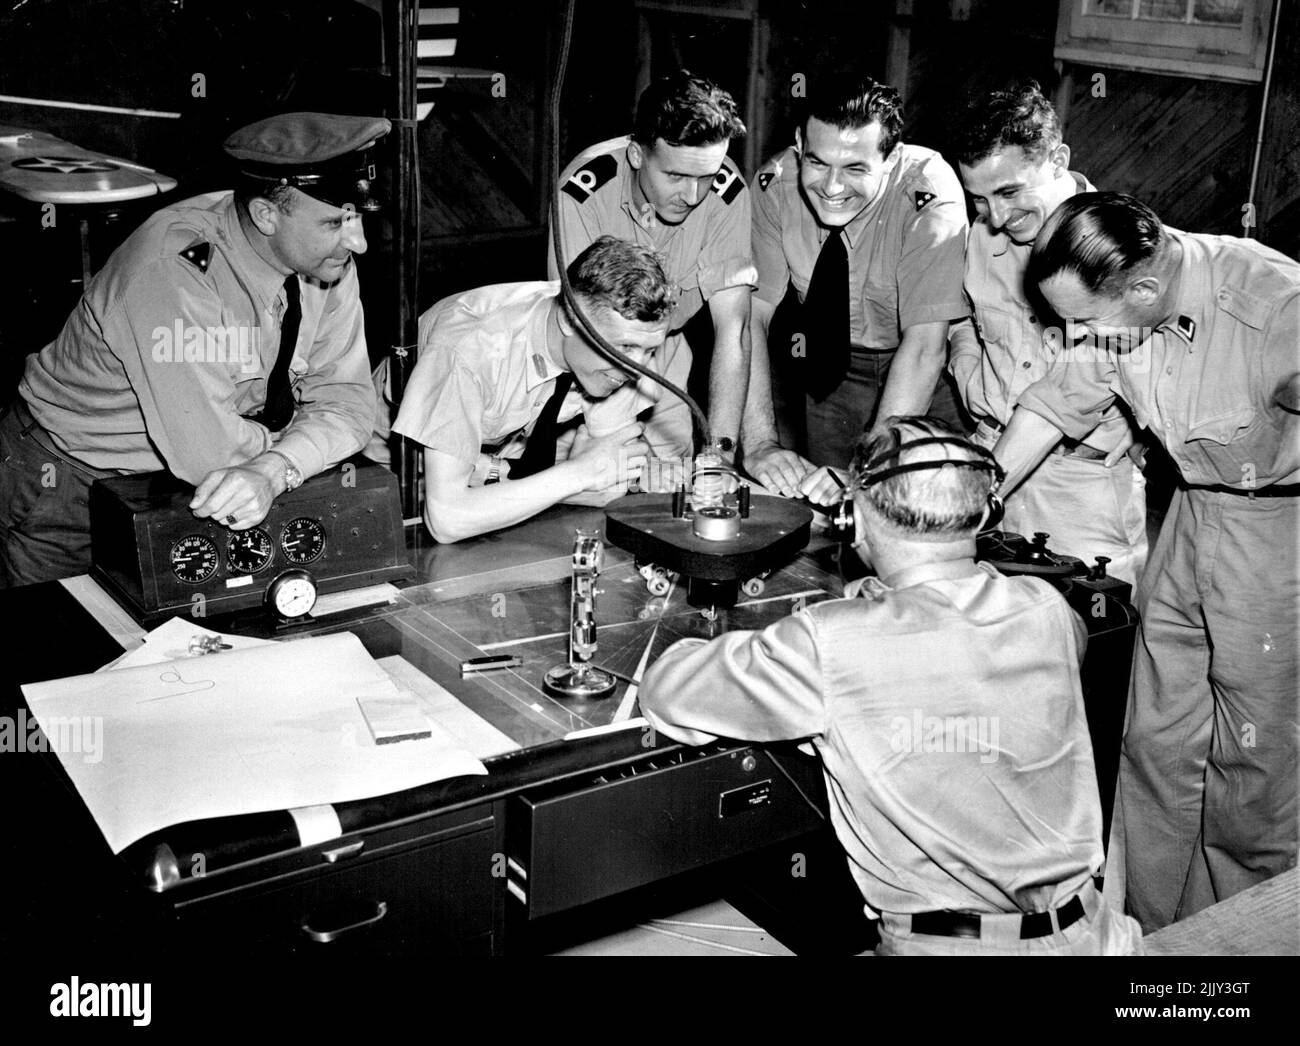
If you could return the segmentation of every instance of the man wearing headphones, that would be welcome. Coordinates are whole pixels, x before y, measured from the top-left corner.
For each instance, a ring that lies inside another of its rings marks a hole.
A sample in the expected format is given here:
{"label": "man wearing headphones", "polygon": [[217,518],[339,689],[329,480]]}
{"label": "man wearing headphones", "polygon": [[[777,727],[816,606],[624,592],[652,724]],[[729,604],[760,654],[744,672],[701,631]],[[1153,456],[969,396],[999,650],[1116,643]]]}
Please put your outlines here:
{"label": "man wearing headphones", "polygon": [[655,729],[687,744],[707,744],[721,736],[762,742],[810,737],[823,760],[833,824],[871,917],[881,920],[878,954],[1131,954],[1141,952],[1140,928],[1105,904],[1091,881],[1102,868],[1101,811],[1079,677],[1086,630],[1060,594],[1038,577],[1005,577],[975,559],[975,541],[1001,474],[991,455],[932,418],[890,418],[857,444],[849,490],[859,553],[877,574],[847,587],[845,598],[816,604],[761,631],[730,632],[713,640],[685,639],[666,651],[645,676],[640,699],[643,713]]}

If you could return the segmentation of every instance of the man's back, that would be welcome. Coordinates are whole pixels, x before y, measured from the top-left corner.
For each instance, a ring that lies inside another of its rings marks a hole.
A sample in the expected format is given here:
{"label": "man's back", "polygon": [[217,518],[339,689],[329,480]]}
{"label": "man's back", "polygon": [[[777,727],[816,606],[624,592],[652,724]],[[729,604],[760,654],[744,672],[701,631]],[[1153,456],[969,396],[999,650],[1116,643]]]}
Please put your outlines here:
{"label": "man's back", "polygon": [[836,832],[849,855],[851,870],[870,908],[899,914],[940,909],[998,912],[1046,910],[1072,897],[1102,864],[1100,804],[1078,672],[1085,631],[1062,597],[1040,579],[1000,577],[989,567],[961,560],[908,568],[885,585],[869,580],[861,598],[819,603],[761,633],[731,633],[716,640],[708,658],[655,666],[645,683],[647,718],[673,736],[701,744],[711,735],[760,740],[812,737],[825,764]]}

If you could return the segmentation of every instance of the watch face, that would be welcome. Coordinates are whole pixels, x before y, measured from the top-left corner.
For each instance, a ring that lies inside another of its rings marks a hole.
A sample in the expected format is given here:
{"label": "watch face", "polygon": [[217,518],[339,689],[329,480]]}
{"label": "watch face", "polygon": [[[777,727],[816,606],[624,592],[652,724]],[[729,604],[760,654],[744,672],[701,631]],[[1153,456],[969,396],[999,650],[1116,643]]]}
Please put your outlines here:
{"label": "watch face", "polygon": [[309,613],[316,601],[317,589],[313,579],[300,573],[279,578],[271,585],[270,594],[273,608],[281,616],[287,618],[299,617]]}

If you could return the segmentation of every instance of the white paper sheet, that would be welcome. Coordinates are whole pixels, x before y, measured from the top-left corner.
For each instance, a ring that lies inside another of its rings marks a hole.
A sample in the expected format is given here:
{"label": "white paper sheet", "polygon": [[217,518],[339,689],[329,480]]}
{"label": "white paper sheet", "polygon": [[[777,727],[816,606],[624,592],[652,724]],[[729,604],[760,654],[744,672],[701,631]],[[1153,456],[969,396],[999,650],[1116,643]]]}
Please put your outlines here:
{"label": "white paper sheet", "polygon": [[487,773],[483,764],[433,721],[431,738],[376,746],[355,700],[362,696],[395,697],[400,691],[352,633],[344,633],[160,664],[118,670],[23,686],[24,695],[48,738],[73,737],[69,722],[97,729],[99,758],[55,744],[59,757],[115,853],[153,830],[196,819],[348,801],[381,795],[460,775]]}
{"label": "white paper sheet", "polygon": [[272,640],[215,632],[186,617],[173,617],[144,635],[141,645],[127,652],[100,668],[98,672],[113,671],[176,660],[191,660],[199,656],[215,656],[212,654],[194,655],[189,652],[189,644],[197,637],[218,637],[234,650],[274,645]]}

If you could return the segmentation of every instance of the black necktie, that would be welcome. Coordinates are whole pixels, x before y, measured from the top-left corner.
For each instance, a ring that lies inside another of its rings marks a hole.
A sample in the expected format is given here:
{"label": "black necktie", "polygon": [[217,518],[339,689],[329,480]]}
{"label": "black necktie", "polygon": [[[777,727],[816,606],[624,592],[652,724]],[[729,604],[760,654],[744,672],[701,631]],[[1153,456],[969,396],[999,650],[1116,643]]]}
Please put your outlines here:
{"label": "black necktie", "polygon": [[289,370],[300,326],[301,312],[299,282],[296,274],[291,274],[284,283],[287,303],[281,326],[278,354],[267,383],[265,406],[261,411],[248,417],[252,420],[260,423],[272,431],[281,431],[292,418],[295,406],[289,379]]}
{"label": "black necktie", "polygon": [[806,338],[806,386],[810,395],[817,401],[825,399],[840,385],[848,372],[850,355],[849,290],[848,259],[845,243],[839,230],[832,230],[820,252],[802,305]]}
{"label": "black necktie", "polygon": [[522,455],[510,465],[509,479],[524,478],[553,467],[556,461],[557,441],[560,428],[557,421],[561,407],[573,383],[573,373],[564,371],[557,379],[555,389],[543,407],[525,445]]}

